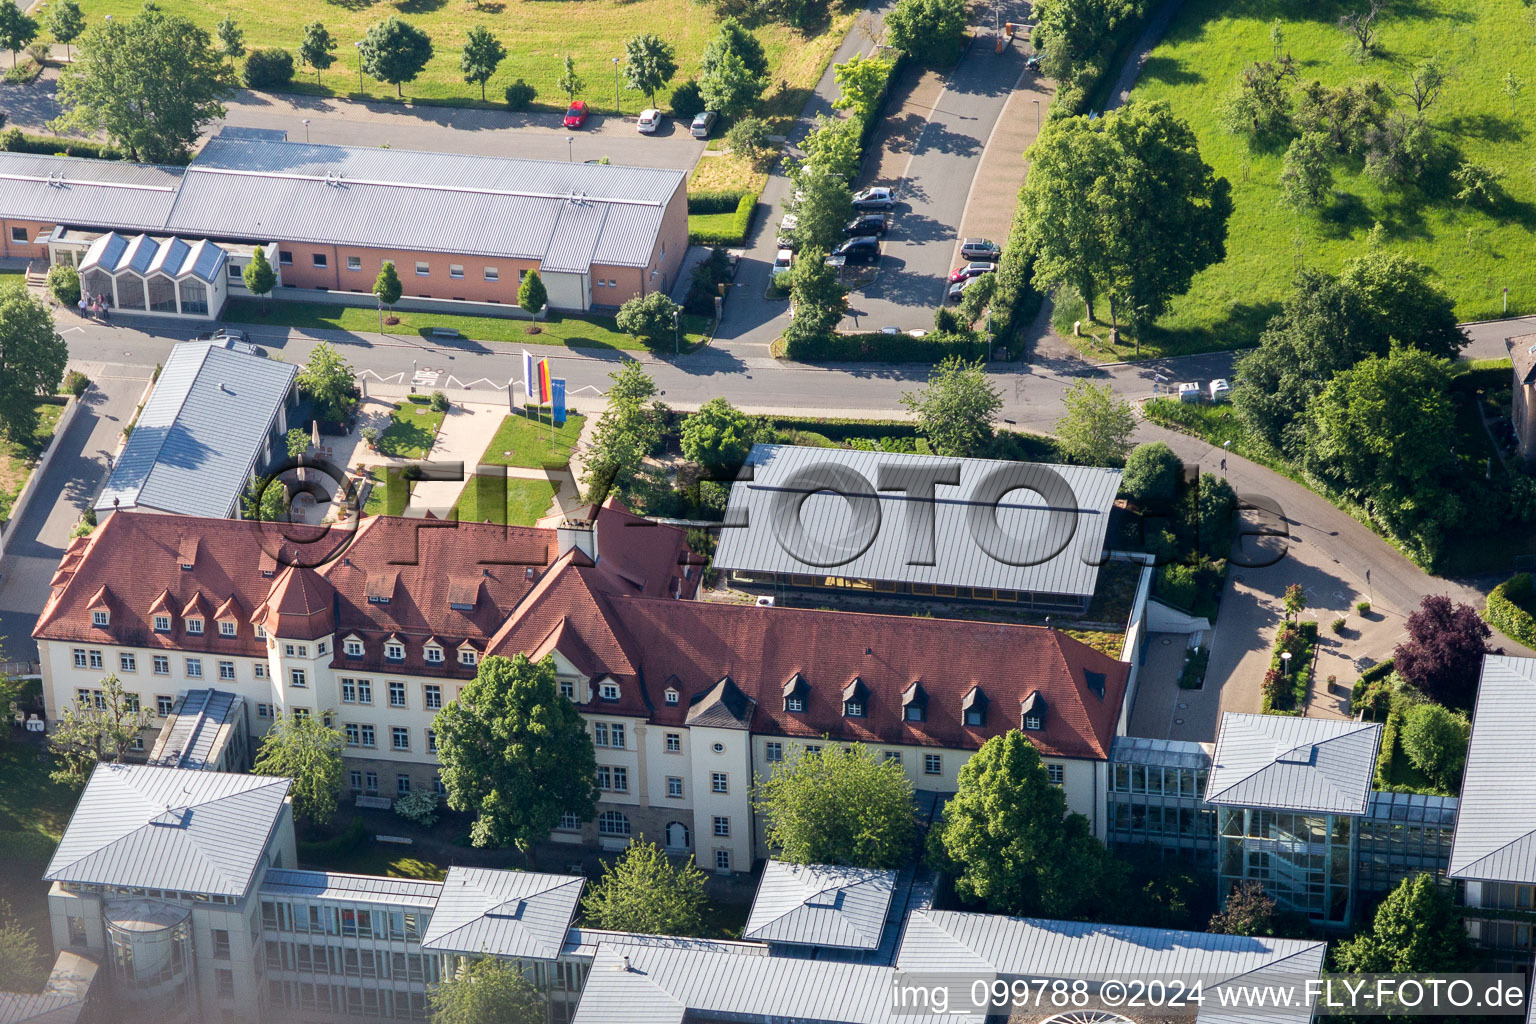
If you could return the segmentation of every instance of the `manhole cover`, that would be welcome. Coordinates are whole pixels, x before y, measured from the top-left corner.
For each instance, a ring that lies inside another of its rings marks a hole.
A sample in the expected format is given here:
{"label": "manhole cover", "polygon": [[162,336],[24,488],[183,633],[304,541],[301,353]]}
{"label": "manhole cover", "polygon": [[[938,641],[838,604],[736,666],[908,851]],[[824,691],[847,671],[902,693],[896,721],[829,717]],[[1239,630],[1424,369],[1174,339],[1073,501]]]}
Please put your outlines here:
{"label": "manhole cover", "polygon": [[1161,641],[1162,645],[1171,645],[1171,639],[1166,638]]}
{"label": "manhole cover", "polygon": [[1241,575],[1236,575],[1234,578],[1236,582],[1240,583],[1244,581],[1244,577]]}
{"label": "manhole cover", "polygon": [[427,410],[423,408],[418,408],[415,412],[416,415],[426,415]]}
{"label": "manhole cover", "polygon": [[1183,710],[1188,708],[1188,704],[1184,702],[1177,703],[1177,709]]}
{"label": "manhole cover", "polygon": [[1178,724],[1180,725],[1184,724],[1185,719],[1181,718],[1174,719],[1174,724]]}

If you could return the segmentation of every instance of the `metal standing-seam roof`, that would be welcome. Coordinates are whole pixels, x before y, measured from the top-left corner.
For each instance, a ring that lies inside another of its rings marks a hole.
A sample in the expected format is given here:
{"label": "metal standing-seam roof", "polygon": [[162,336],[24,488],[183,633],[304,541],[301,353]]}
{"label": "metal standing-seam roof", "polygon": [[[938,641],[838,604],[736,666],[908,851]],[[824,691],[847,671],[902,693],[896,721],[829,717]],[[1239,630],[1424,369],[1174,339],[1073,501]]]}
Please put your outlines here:
{"label": "metal standing-seam roof", "polygon": [[185,342],[174,347],[126,445],[96,503],[97,511],[143,507],[165,512],[223,518],[232,515],[258,456],[267,446],[273,421],[292,389],[298,366],[224,348],[217,342]]}
{"label": "metal standing-seam roof", "polygon": [[375,903],[398,907],[410,907],[430,911],[435,908],[443,888],[442,882],[331,872],[273,868],[264,876],[260,891],[264,895],[296,897],[342,902]]}
{"label": "metal standing-seam roof", "polygon": [[895,1011],[892,988],[897,973],[888,967],[840,962],[757,956],[679,948],[602,945],[598,947],[572,1024],[682,1024],[686,1021],[769,1020],[785,1024],[983,1024],[983,1013],[927,1014]]}
{"label": "metal standing-seam roof", "polygon": [[194,689],[182,694],[173,705],[172,711],[156,740],[149,762],[156,765],[203,770],[218,760],[217,753],[232,731],[241,725],[244,715],[244,699],[237,694],[213,689]]}
{"label": "metal standing-seam roof", "polygon": [[[754,445],[743,473],[731,488],[725,522],[745,525],[722,531],[714,565],[725,570],[820,575],[832,570],[847,578],[1088,597],[1094,592],[1110,514],[1120,481],[1119,470],[1085,467],[778,445]],[[935,472],[955,472],[958,485],[937,484],[930,504],[893,487],[902,477]],[[863,534],[854,525],[863,509],[869,529]],[[834,486],[854,494],[853,502],[831,492]],[[991,491],[1001,496],[995,507],[981,495]],[[993,519],[1001,534],[988,532]]]}
{"label": "metal standing-seam roof", "polygon": [[1531,743],[1536,731],[1536,659],[1485,655],[1463,776],[1458,816],[1448,871],[1450,877],[1536,885],[1536,785],[1531,782]]}
{"label": "metal standing-seam roof", "polygon": [[1142,764],[1152,766],[1191,769],[1207,769],[1211,766],[1213,745],[1209,743],[1130,736],[1116,736],[1112,745],[1109,760],[1113,763]]}
{"label": "metal standing-seam roof", "polygon": [[[1299,986],[1321,974],[1326,942],[1242,936],[948,911],[917,911],[908,917],[896,961],[897,970],[928,974],[947,972],[992,973],[1006,978],[1085,979],[1094,976],[1117,978],[1201,979],[1208,988],[1237,982]],[[1303,1024],[1311,1020],[1310,1005],[1241,1015],[1223,1011],[1209,994],[1197,1017],[1200,1024],[1253,1024],[1254,1020]]]}
{"label": "metal standing-seam roof", "polygon": [[585,882],[583,877],[475,868],[452,867],[442,885],[442,893],[420,946],[425,950],[488,954],[507,957],[553,960],[560,954]]}
{"label": "metal standing-seam roof", "polygon": [[142,765],[98,764],[80,797],[64,835],[43,876],[45,880],[240,896],[247,892],[271,834],[278,821],[291,783],[289,779]]}
{"label": "metal standing-seam roof", "polygon": [[797,865],[770,859],[765,866],[742,938],[767,942],[862,950],[877,949],[892,897],[897,873],[893,870],[878,870],[826,865]]}
{"label": "metal standing-seam roof", "polygon": [[1382,729],[1381,724],[1258,714],[1224,713],[1205,794],[1205,802],[1216,805],[1271,808],[1310,812],[1361,815],[1368,810],[1375,765]]}
{"label": "metal standing-seam roof", "polygon": [[[588,270],[577,250],[590,248],[590,263],[646,267],[668,202],[683,184],[684,171],[286,142],[258,139],[218,137],[211,139],[189,169],[164,225],[179,234],[246,237],[548,260],[551,269]],[[258,205],[247,200],[254,192],[264,197]]]}
{"label": "metal standing-seam roof", "polygon": [[156,231],[162,228],[174,202],[186,168],[138,164],[119,161],[0,152],[0,207],[10,219],[124,230]]}

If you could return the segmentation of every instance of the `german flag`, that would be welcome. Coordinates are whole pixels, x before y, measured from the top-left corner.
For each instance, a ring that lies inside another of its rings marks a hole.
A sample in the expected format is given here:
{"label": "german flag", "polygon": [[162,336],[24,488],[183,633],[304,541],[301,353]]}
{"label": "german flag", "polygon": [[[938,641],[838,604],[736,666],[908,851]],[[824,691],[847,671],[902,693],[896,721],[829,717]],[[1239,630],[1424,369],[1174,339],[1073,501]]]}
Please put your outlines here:
{"label": "german flag", "polygon": [[547,405],[553,403],[553,392],[551,380],[551,371],[549,359],[545,358],[539,361],[537,370],[538,392],[538,404]]}

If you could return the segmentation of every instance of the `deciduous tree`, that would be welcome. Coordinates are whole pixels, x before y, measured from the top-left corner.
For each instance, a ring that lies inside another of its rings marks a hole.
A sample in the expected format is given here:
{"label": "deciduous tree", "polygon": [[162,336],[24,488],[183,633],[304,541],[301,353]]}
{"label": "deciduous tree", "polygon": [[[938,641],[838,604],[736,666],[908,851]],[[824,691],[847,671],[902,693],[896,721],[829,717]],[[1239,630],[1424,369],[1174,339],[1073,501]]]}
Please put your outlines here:
{"label": "deciduous tree", "polygon": [[887,43],[921,63],[930,66],[947,66],[957,59],[964,42],[967,17],[964,0],[898,0],[885,19]]}
{"label": "deciduous tree", "polygon": [[1019,730],[1012,730],[988,740],[960,769],[957,794],[945,805],[942,822],[930,833],[929,851],[932,860],[952,873],[956,895],[993,913],[1085,920],[1102,915],[1105,896],[1119,891],[1123,875],[1082,814],[1068,812],[1061,788],[1052,784],[1033,744]]}
{"label": "deciduous tree", "polygon": [[701,73],[707,73],[718,65],[727,54],[734,54],[739,58],[750,75],[766,79],[769,68],[765,51],[756,37],[735,18],[727,18],[721,22],[716,36],[706,47],[701,60]]}
{"label": "deciduous tree", "polygon": [[1028,153],[1032,165],[1020,195],[1020,219],[1024,223],[1025,245],[1034,255],[1034,284],[1043,291],[1062,284],[1072,287],[1084,300],[1088,320],[1094,320],[1094,304],[1109,277],[1107,241],[1102,234],[1100,185],[1110,179],[1116,158],[1107,138],[1087,118],[1053,117],[1047,121]]}
{"label": "deciduous tree", "polygon": [[219,43],[220,54],[233,60],[245,55],[244,33],[231,14],[227,14],[217,25],[215,31]]}
{"label": "deciduous tree", "polygon": [[841,320],[847,308],[847,288],[840,283],[836,268],[827,265],[825,249],[814,246],[800,248],[790,274],[793,315],[784,332],[784,338],[790,358],[796,358],[804,346],[814,344],[829,335]]}
{"label": "deciduous tree", "polygon": [[41,397],[55,394],[62,380],[68,356],[67,345],[57,331],[53,316],[41,302],[35,299],[17,282],[0,288],[0,426],[12,441],[29,440],[37,424],[37,403]]}
{"label": "deciduous tree", "polygon": [[993,436],[993,426],[1002,406],[1001,393],[989,378],[983,360],[970,362],[958,356],[950,356],[932,370],[924,388],[919,391],[903,393],[901,401],[918,420],[918,429],[928,441],[933,454],[951,457],[974,457],[984,453]]}
{"label": "deciduous tree", "polygon": [[345,747],[345,739],[340,731],[329,724],[331,713],[321,715],[297,714],[280,710],[261,744],[252,769],[254,774],[292,779],[291,796],[295,815],[315,824],[326,822],[337,809],[343,776],[342,753]]}
{"label": "deciduous tree", "polygon": [[1266,893],[1261,883],[1254,880],[1236,882],[1229,892],[1222,910],[1212,917],[1208,925],[1208,930],[1215,933],[1244,936],[1270,936],[1274,934],[1275,900]]}
{"label": "deciduous tree", "polygon": [[1223,122],[1228,131],[1247,136],[1257,143],[1268,143],[1283,140],[1294,131],[1292,116],[1293,104],[1289,88],[1297,76],[1295,63],[1288,55],[1282,58],[1277,55],[1275,61],[1255,61],[1240,72],[1237,85],[1223,112]]}
{"label": "deciduous tree", "polygon": [[1346,261],[1339,275],[1340,284],[1358,293],[1375,338],[1373,352],[1385,354],[1389,342],[1394,340],[1438,357],[1455,359],[1469,340],[1458,324],[1451,298],[1434,283],[1434,272],[1418,260],[1399,251],[1376,249]]}
{"label": "deciduous tree", "polygon": [[1399,739],[1411,762],[1443,791],[1452,794],[1458,793],[1465,763],[1471,726],[1465,716],[1451,711],[1436,703],[1415,704],[1404,713]]}
{"label": "deciduous tree", "polygon": [[397,96],[403,96],[403,83],[413,81],[432,58],[434,51],[429,34],[412,24],[395,17],[371,25],[361,42],[360,51],[363,69],[375,79],[397,86]]}
{"label": "deciduous tree", "polygon": [[503,44],[483,24],[470,27],[461,55],[460,68],[466,82],[479,85],[484,99],[486,83],[505,58],[507,52]]}
{"label": "deciduous tree", "polygon": [[1144,509],[1165,510],[1173,504],[1183,472],[1183,462],[1164,442],[1152,442],[1136,446],[1127,456],[1121,479],[1121,493]]}
{"label": "deciduous tree", "polygon": [[299,46],[299,56],[302,63],[316,70],[318,85],[321,73],[335,62],[334,52],[337,46],[336,40],[320,21],[314,21],[304,26],[304,33]]}
{"label": "deciduous tree", "polygon": [[630,844],[616,862],[605,866],[603,875],[585,894],[581,904],[587,920],[593,927],[632,933],[687,936],[699,936],[703,929],[703,912],[707,904],[704,873],[695,865],[691,856],[675,868],[659,845],[642,839]]}
{"label": "deciduous tree", "polygon": [[1441,887],[1431,874],[1419,874],[1403,880],[1380,904],[1370,929],[1334,946],[1333,958],[1336,969],[1348,973],[1379,973],[1452,972],[1468,969],[1476,960],[1466,929],[1460,919],[1448,887]]}
{"label": "deciduous tree", "polygon": [[652,453],[660,442],[666,409],[656,398],[658,392],[654,382],[637,361],[626,360],[610,376],[611,383],[606,395],[608,406],[598,421],[593,439],[584,462],[586,499],[591,502],[601,502],[612,489],[626,490],[635,477],[642,459]]}
{"label": "deciduous tree", "polygon": [[1063,399],[1065,414],[1057,423],[1054,431],[1059,449],[1071,459],[1086,465],[1109,466],[1121,464],[1132,447],[1130,438],[1135,428],[1135,416],[1128,403],[1115,395],[1109,384],[1096,384],[1085,379],[1078,381],[1068,388]]}
{"label": "deciduous tree", "polygon": [[843,236],[843,230],[853,215],[852,194],[846,179],[833,169],[815,163],[807,163],[796,168],[792,174],[795,190],[795,197],[792,204],[797,222],[794,231],[796,247],[801,253],[796,264],[798,268],[808,262],[807,250],[818,249],[824,254],[836,246]]}
{"label": "deciduous tree", "polygon": [[568,53],[564,58],[562,72],[557,82],[557,88],[566,94],[569,102],[574,102],[575,96],[585,85],[583,80],[576,70],[573,57]]}
{"label": "deciduous tree", "polygon": [[1454,603],[1446,595],[1428,595],[1406,621],[1407,638],[1395,647],[1393,657],[1395,670],[1409,682],[1435,700],[1454,707],[1470,708],[1474,700],[1490,630],[1471,605]]}
{"label": "deciduous tree", "polygon": [[264,248],[258,245],[254,249],[251,259],[242,270],[242,280],[248,290],[254,295],[259,297],[268,296],[276,285],[276,274],[265,254]]}
{"label": "deciduous tree", "polygon": [[848,61],[834,66],[834,80],[841,92],[833,104],[835,109],[849,109],[861,123],[867,122],[877,110],[885,95],[894,65],[892,60],[877,56],[868,58],[856,53]]}
{"label": "deciduous tree", "polygon": [[383,305],[392,308],[400,299],[403,291],[403,287],[393,261],[385,261],[382,265],[372,290],[379,302]]}
{"label": "deciduous tree", "polygon": [[813,751],[793,750],[790,759],[776,764],[768,778],[756,781],[753,806],[765,816],[765,839],[778,859],[797,864],[833,864],[877,869],[896,868],[905,862],[917,834],[912,784],[898,762],[887,760],[877,761],[873,752],[857,742],[848,748],[832,744]]}
{"label": "deciduous tree", "polygon": [[670,82],[677,70],[674,51],[671,45],[654,34],[646,33],[630,37],[625,43],[624,76],[629,89],[645,93],[650,105],[654,108],[656,92]]}
{"label": "deciduous tree", "polygon": [[818,115],[813,130],[806,135],[801,144],[807,164],[824,170],[844,181],[852,181],[857,177],[863,154],[860,138],[861,126],[855,119]]}
{"label": "deciduous tree", "polygon": [[682,309],[667,296],[665,292],[655,291],[643,296],[635,296],[625,301],[616,318],[616,326],[626,334],[645,341],[652,349],[663,348],[667,341],[676,341],[677,317]]}
{"label": "deciduous tree", "polygon": [[90,135],[103,131],[133,159],[156,163],[182,163],[207,124],[227,113],[220,100],[230,92],[234,76],[212,44],[208,33],[188,20],[149,6],[133,17],[100,22],[80,37],[81,58],[61,71],[58,96],[64,113],[49,125],[57,132]]}
{"label": "deciduous tree", "polygon": [[319,411],[328,422],[338,422],[344,418],[355,402],[356,375],[353,369],[333,346],[326,342],[319,342],[295,378],[299,388],[314,399]]}
{"label": "deciduous tree", "polygon": [[12,51],[13,68],[16,64],[16,55],[38,36],[38,24],[35,19],[24,13],[15,0],[0,0],[0,47]]}
{"label": "deciduous tree", "polygon": [[546,999],[525,975],[517,962],[492,956],[478,956],[457,961],[456,968],[447,974],[441,983],[428,989],[428,1016],[432,1024],[544,1024],[547,1012]]}
{"label": "deciduous tree", "polygon": [[1333,185],[1332,156],[1324,136],[1316,132],[1303,134],[1292,141],[1285,154],[1280,179],[1282,200],[1289,206],[1298,210],[1313,210],[1325,204]]}
{"label": "deciduous tree", "polygon": [[590,737],[576,705],[561,695],[550,656],[536,664],[520,653],[511,659],[492,655],[481,660],[475,679],[437,714],[435,724],[442,778],[450,808],[476,815],[469,835],[476,846],[515,847],[531,858],[532,843],[545,838],[566,812],[586,821],[592,817],[596,799],[596,762]]}
{"label": "deciduous tree", "polygon": [[751,419],[722,397],[716,397],[703,404],[699,410],[685,419],[681,432],[681,449],[685,456],[717,476],[732,472],[742,464],[751,448],[755,431]]}
{"label": "deciduous tree", "polygon": [[66,60],[72,60],[70,45],[85,29],[85,19],[76,0],[56,0],[49,8],[47,18],[47,28],[55,41],[66,45]]}
{"label": "deciduous tree", "polygon": [[767,86],[767,77],[752,72],[741,56],[734,52],[726,52],[712,65],[703,72],[699,81],[700,93],[706,109],[717,111],[722,117],[733,118],[745,112],[761,97]]}
{"label": "deciduous tree", "polygon": [[40,946],[32,929],[24,926],[7,901],[0,900],[0,992],[19,993],[36,991],[47,978],[47,970],[40,954]]}
{"label": "deciduous tree", "polygon": [[137,695],[125,693],[121,683],[115,674],[109,674],[99,683],[99,693],[64,706],[53,731],[49,734],[50,747],[59,765],[49,776],[60,784],[81,784],[88,778],[97,764],[104,762],[118,763],[123,761],[136,737],[153,722],[153,713],[140,706]]}
{"label": "deciduous tree", "polygon": [[548,293],[537,270],[531,268],[524,277],[519,287],[518,294],[518,302],[521,309],[535,316],[548,304]]}

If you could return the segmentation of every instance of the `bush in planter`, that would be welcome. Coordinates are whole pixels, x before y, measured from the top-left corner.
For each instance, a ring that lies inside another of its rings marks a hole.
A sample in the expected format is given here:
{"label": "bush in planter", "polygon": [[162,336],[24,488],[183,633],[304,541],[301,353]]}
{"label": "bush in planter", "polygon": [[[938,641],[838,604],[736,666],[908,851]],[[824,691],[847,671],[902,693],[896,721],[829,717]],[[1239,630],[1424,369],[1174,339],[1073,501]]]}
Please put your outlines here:
{"label": "bush in planter", "polygon": [[438,412],[446,412],[449,406],[449,401],[445,393],[439,389],[431,393],[430,402],[430,406],[433,411]]}
{"label": "bush in planter", "polygon": [[520,78],[506,88],[504,95],[506,104],[511,111],[522,111],[529,107],[537,95],[536,89]]}
{"label": "bush in planter", "polygon": [[1346,621],[1343,617],[1336,617],[1332,622],[1330,627],[1332,632],[1337,635],[1342,635],[1345,629]]}
{"label": "bush in planter", "polygon": [[252,51],[247,58],[242,74],[242,82],[249,89],[264,89],[283,86],[291,82],[294,75],[294,64],[292,56],[287,50],[280,48],[265,48]]}
{"label": "bush in planter", "polygon": [[379,431],[376,427],[370,426],[364,426],[359,433],[361,438],[370,449],[374,447],[379,436]]}
{"label": "bush in planter", "polygon": [[438,799],[436,795],[424,790],[414,790],[394,800],[393,811],[401,817],[423,828],[430,828],[436,823],[438,816]]}
{"label": "bush in planter", "polygon": [[83,373],[77,370],[70,370],[63,379],[63,390],[79,399],[91,385],[91,380]]}
{"label": "bush in planter", "polygon": [[81,287],[78,272],[74,267],[66,265],[55,265],[49,270],[47,281],[48,289],[57,301],[69,308],[75,308],[81,297]]}
{"label": "bush in planter", "polygon": [[1360,601],[1355,606],[1358,614],[1363,615],[1367,614],[1371,609],[1371,603],[1368,601]]}

